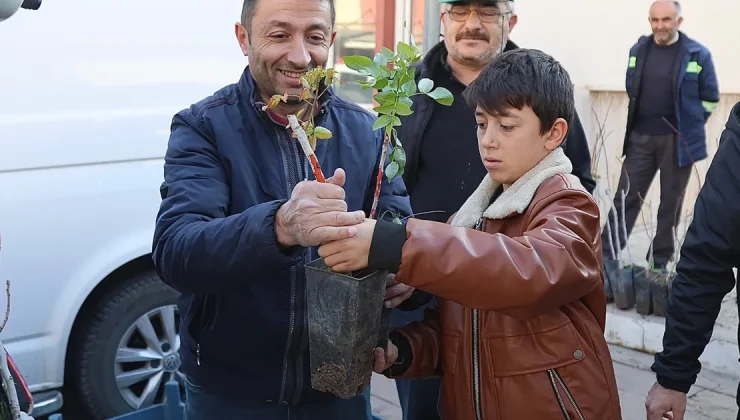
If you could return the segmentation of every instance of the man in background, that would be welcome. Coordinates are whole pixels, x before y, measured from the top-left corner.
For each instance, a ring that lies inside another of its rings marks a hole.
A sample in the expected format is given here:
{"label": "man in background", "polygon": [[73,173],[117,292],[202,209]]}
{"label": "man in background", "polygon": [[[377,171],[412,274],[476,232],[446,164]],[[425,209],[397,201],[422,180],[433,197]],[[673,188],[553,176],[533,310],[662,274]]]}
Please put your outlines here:
{"label": "man in background", "polygon": [[[430,78],[435,85],[445,87],[453,93],[455,99],[452,106],[441,106],[421,95],[413,96],[415,113],[406,118],[399,130],[399,138],[403,143],[408,157],[404,177],[416,218],[446,222],[452,214],[458,210],[487,174],[479,156],[474,112],[467,107],[461,93],[499,53],[518,48],[508,37],[518,21],[513,1],[468,1],[439,0],[442,4],[441,23],[444,39],[429,51],[416,70],[417,81],[423,78]],[[436,410],[441,380],[435,378],[422,380],[397,380],[397,386],[405,420],[431,420],[439,418]],[[586,137],[579,119],[576,114],[567,136],[564,148],[573,165],[573,172],[591,193],[596,187],[591,172],[590,154]],[[422,318],[424,306],[437,304],[431,295],[418,291],[392,314],[392,324],[399,326]]]}
{"label": "man in background", "polygon": [[[609,223],[602,236],[604,258],[609,259],[620,252],[611,245],[618,243],[624,249],[656,172],[660,170],[660,203],[657,216],[657,230],[646,258],[653,269],[664,270],[675,253],[673,231],[680,214],[686,189],[694,164],[707,157],[705,123],[719,102],[718,83],[711,55],[708,49],[679,31],[683,18],[679,2],[661,0],[653,3],[648,14],[653,35],[641,37],[631,49],[626,77],[626,88],[630,99],[623,153],[626,157],[614,201],[614,208],[622,209],[622,190],[627,194],[624,200],[624,215],[617,212],[618,224]],[[613,222],[614,218],[610,213],[608,221]],[[619,242],[615,235],[619,231]]]}

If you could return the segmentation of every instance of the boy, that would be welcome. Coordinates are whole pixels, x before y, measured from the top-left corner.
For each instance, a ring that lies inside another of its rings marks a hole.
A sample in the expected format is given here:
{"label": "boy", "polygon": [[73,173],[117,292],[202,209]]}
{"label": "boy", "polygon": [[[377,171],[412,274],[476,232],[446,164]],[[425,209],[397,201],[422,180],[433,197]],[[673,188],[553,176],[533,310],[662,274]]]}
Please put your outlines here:
{"label": "boy", "polygon": [[343,272],[368,267],[397,273],[395,280],[439,296],[439,308],[429,311],[424,320],[392,331],[388,349],[376,349],[375,370],[391,377],[416,378],[442,375],[440,417],[451,420],[536,419],[621,419],[617,388],[609,350],[603,335],[606,315],[606,302],[603,284],[598,206],[572,173],[572,166],[561,147],[574,111],[573,86],[567,73],[557,61],[540,51],[520,49],[500,54],[464,92],[468,105],[476,110],[480,156],[489,174],[448,224],[410,219],[406,226],[372,220],[363,221],[355,238],[324,244],[318,252],[333,270]]}

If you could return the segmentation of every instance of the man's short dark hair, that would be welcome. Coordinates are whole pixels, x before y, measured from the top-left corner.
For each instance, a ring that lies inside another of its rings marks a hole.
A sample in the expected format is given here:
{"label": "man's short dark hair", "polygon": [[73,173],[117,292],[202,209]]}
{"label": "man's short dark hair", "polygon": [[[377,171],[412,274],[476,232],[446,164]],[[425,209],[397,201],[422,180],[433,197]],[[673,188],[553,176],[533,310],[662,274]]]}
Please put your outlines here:
{"label": "man's short dark hair", "polygon": [[[255,12],[259,0],[244,0],[243,5],[241,17],[241,21],[242,25],[246,27],[248,34],[251,34],[251,25]],[[327,1],[330,3],[331,17],[331,25],[333,28],[335,24],[336,14],[334,0],[320,0],[323,1]]]}
{"label": "man's short dark hair", "polygon": [[505,115],[509,108],[523,109],[526,105],[530,107],[540,120],[540,131],[542,135],[550,130],[558,118],[562,118],[570,125],[575,113],[574,88],[568,73],[554,58],[538,50],[521,48],[502,53],[486,66],[475,80],[464,92],[464,97],[469,107],[473,109],[479,107],[490,115]]}

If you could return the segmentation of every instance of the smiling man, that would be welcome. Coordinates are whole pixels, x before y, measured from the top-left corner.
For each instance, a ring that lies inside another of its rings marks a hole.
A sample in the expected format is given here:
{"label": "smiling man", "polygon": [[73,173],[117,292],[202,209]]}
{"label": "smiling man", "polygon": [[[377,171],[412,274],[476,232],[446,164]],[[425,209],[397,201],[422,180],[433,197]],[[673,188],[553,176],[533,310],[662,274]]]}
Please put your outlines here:
{"label": "smiling man", "polygon": [[[319,142],[316,154],[325,173],[335,175],[324,184],[310,179],[309,165],[287,128],[286,116],[306,109],[305,104],[289,101],[266,112],[262,108],[273,94],[300,94],[300,77],[311,68],[325,65],[334,35],[334,0],[245,0],[241,22],[236,25],[236,38],[249,63],[240,80],[174,116],[164,167],[161,208],[157,217],[153,248],[154,265],[163,281],[181,293],[179,300],[182,369],[186,377],[186,419],[336,420],[369,418],[368,392],[346,400],[310,389],[310,378],[304,265],[317,257],[316,246],[328,241],[352,237],[371,208],[376,168],[379,164],[382,133],[371,129],[376,117],[363,109],[338,98],[328,89],[316,111],[316,122],[333,132],[333,139]],[[378,211],[405,216],[411,213],[402,178],[397,177],[390,183],[383,183]]]}

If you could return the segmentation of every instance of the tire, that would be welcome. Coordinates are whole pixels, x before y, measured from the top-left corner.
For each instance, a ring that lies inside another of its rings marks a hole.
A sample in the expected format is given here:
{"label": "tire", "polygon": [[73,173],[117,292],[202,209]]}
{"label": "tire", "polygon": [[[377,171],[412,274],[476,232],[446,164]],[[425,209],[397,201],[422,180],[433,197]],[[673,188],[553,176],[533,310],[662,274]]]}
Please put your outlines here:
{"label": "tire", "polygon": [[[105,419],[114,417],[163,402],[165,381],[173,379],[183,384],[184,376],[179,371],[179,338],[178,334],[179,318],[175,304],[176,292],[161,281],[152,270],[129,278],[117,285],[100,299],[69,348],[76,349],[70,356],[72,370],[67,375],[73,383],[80,404],[93,419]],[[172,324],[170,328],[164,328],[165,324]],[[123,387],[119,391],[119,379]],[[172,347],[171,339],[176,343]]]}

